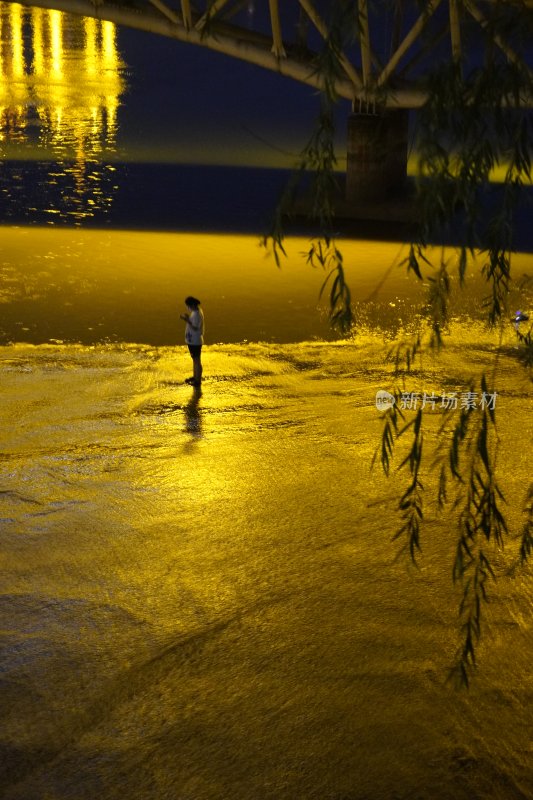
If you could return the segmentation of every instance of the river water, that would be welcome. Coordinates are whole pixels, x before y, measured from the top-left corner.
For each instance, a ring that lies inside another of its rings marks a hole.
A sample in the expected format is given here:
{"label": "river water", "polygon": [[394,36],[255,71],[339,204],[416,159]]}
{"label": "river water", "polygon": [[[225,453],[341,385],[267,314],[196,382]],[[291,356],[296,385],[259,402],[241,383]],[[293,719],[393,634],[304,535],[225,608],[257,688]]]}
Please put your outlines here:
{"label": "river water", "polygon": [[[400,242],[341,241],[358,324],[354,335],[344,340],[332,332],[318,294],[325,275],[305,264],[306,237],[292,236],[281,269],[260,249],[260,221],[283,176],[249,169],[224,172],[224,180],[213,181],[214,171],[122,165],[101,150],[120,140],[120,113],[110,100],[124,74],[119,67],[109,78],[99,125],[114,133],[76,139],[100,150],[81,160],[47,160],[40,149],[73,135],[89,104],[63,102],[63,113],[3,115],[12,159],[5,162],[0,295],[1,464],[0,793],[7,800],[130,798],[134,800],[440,800],[533,798],[532,575],[516,563],[533,439],[531,377],[511,323],[491,332],[482,324],[484,287],[473,272],[454,302],[442,353],[426,352],[410,374],[395,377],[391,349],[421,328],[425,291],[400,265],[406,249]],[[451,568],[457,534],[453,508],[440,512],[435,501],[437,477],[429,462],[444,412],[428,405],[425,427],[427,505],[419,567],[414,568],[391,539],[399,525],[397,502],[408,476],[395,472],[388,480],[371,464],[383,425],[375,400],[379,389],[461,397],[484,371],[490,378],[499,426],[498,478],[506,494],[510,535],[505,551],[493,554],[497,581],[490,583],[477,671],[467,693],[446,682],[459,643],[458,610],[461,589],[452,585]],[[183,384],[191,366],[178,317],[188,293],[201,297],[206,316],[205,381],[200,393]],[[511,307],[533,312],[532,285],[519,279],[533,273],[533,256],[517,253]],[[112,32],[68,25],[100,55],[88,74],[105,58],[131,61],[114,49]],[[158,208],[137,206],[139,180],[156,199],[164,173],[168,180]],[[58,18],[44,17],[32,27],[53,43]],[[31,147],[43,156],[30,162],[22,151]]]}

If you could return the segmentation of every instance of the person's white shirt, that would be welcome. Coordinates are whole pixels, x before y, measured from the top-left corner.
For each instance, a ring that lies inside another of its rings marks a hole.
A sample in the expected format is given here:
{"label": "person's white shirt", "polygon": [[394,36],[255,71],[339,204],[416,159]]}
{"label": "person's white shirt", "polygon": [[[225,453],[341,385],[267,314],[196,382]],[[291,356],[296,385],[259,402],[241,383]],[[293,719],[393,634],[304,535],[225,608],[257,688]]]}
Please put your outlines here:
{"label": "person's white shirt", "polygon": [[204,342],[204,316],[202,310],[199,308],[190,312],[188,321],[186,325],[185,334],[185,340],[187,344],[194,345],[202,345]]}

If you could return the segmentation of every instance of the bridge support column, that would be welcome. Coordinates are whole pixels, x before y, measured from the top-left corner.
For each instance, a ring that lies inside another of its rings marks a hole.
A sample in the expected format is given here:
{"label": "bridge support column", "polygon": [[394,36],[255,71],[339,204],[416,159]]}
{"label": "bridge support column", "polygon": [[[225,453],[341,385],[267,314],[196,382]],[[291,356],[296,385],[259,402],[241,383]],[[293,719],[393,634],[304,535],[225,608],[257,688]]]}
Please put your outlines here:
{"label": "bridge support column", "polygon": [[408,142],[408,111],[404,109],[396,109],[374,114],[356,113],[351,114],[348,120],[346,189],[346,201],[351,205],[363,205],[367,203],[380,203],[400,191],[406,179]]}

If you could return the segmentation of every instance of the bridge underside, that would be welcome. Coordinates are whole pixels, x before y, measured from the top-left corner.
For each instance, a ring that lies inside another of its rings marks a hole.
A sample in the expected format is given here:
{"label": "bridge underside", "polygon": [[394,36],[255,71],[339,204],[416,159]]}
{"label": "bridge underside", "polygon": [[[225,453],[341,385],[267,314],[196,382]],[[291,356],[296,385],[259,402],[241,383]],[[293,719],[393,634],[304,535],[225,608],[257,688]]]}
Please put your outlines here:
{"label": "bridge underside", "polygon": [[[336,4],[323,0],[153,0],[16,0],[22,5],[47,8],[99,19],[193,44],[235,57],[320,89],[325,87],[320,67],[328,57],[336,59],[336,74],[333,82],[336,94],[353,102],[355,108],[375,103],[392,108],[418,108],[427,98],[425,76],[429,62],[452,60],[469,69],[486,63],[486,58],[505,58],[532,68],[518,42],[506,42],[504,37],[490,31],[496,0],[427,0],[426,4],[411,0],[355,0]],[[514,14],[519,6],[532,29],[533,0],[498,0],[499,15],[503,10]]]}
{"label": "bridge underside", "polygon": [[[241,0],[54,0],[16,0],[21,5],[46,8],[107,21],[206,48],[249,62],[352,102],[352,113],[348,125],[347,200],[354,205],[383,199],[406,179],[408,109],[418,109],[428,99],[427,74],[437,64],[454,64],[465,74],[484,68],[488,62],[512,62],[532,82],[533,0],[400,0]],[[531,91],[522,97],[510,97],[509,102],[533,106]],[[511,37],[502,33],[511,29],[508,23],[519,14],[521,38],[515,25]]]}

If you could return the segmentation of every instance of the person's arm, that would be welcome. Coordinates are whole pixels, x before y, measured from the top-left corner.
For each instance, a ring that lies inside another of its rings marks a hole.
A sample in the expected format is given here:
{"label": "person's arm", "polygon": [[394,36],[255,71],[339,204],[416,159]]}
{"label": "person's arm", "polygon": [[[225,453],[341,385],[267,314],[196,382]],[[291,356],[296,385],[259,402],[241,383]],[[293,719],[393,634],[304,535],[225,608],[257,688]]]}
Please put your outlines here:
{"label": "person's arm", "polygon": [[180,318],[186,322],[193,330],[199,330],[199,326],[194,324],[191,320],[194,313],[190,315],[188,314],[180,314]]}
{"label": "person's arm", "polygon": [[187,321],[191,328],[196,331],[200,330],[200,323],[199,316],[198,312],[193,311],[192,314],[188,315]]}

